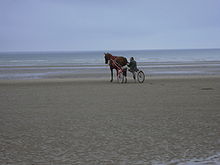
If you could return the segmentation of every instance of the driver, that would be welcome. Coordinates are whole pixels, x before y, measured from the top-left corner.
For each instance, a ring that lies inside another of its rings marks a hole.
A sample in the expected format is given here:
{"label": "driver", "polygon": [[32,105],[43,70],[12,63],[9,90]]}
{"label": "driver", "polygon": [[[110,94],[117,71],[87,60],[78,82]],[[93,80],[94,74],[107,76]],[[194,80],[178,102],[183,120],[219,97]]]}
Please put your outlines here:
{"label": "driver", "polygon": [[132,58],[131,56],[130,61],[127,65],[129,67],[129,71],[133,74],[133,78],[136,79],[135,72],[139,71],[138,70],[136,61],[135,61],[133,56]]}

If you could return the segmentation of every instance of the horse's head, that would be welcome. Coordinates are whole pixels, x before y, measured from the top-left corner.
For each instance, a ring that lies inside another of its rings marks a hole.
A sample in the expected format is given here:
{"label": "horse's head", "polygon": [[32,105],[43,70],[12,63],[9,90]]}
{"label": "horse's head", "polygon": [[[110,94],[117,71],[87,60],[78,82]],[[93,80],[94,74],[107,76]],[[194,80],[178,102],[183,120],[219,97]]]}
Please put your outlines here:
{"label": "horse's head", "polygon": [[106,64],[108,64],[109,59],[110,60],[112,55],[109,53],[104,53],[105,63]]}

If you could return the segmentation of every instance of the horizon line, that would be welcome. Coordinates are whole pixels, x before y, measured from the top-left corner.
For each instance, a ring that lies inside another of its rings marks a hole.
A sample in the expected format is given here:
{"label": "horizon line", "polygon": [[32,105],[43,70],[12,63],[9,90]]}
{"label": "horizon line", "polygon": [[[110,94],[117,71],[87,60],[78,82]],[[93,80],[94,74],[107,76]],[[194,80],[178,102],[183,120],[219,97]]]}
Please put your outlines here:
{"label": "horizon line", "polygon": [[105,52],[112,51],[112,52],[117,51],[152,51],[169,50],[207,50],[214,49],[212,50],[220,49],[220,48],[161,48],[157,49],[153,48],[148,49],[142,48],[144,49],[107,49],[103,50],[105,49],[88,50],[14,50],[0,51],[0,53],[17,53],[22,52],[20,53],[35,52],[101,52],[101,51]]}

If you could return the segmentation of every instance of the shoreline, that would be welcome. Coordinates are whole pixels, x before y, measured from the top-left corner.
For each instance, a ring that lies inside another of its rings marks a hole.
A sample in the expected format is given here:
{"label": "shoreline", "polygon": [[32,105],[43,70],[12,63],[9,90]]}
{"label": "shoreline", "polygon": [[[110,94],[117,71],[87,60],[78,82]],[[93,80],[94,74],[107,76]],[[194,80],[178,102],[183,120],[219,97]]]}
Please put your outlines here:
{"label": "shoreline", "polygon": [[[74,65],[52,66],[39,66],[41,65],[35,66],[11,66],[6,67],[0,66],[0,80],[5,80],[34,79],[57,79],[61,78],[65,79],[76,78],[106,78],[110,76],[110,71],[108,65],[95,65],[97,64],[91,65],[86,64],[84,65]],[[168,62],[162,63],[161,62],[155,63],[139,63],[138,68],[144,71],[146,75],[153,76],[153,77],[162,76],[166,77],[167,76],[220,76],[220,61],[215,61],[209,62],[201,61],[199,62],[176,62],[172,63]],[[128,77],[131,75],[128,71]]]}

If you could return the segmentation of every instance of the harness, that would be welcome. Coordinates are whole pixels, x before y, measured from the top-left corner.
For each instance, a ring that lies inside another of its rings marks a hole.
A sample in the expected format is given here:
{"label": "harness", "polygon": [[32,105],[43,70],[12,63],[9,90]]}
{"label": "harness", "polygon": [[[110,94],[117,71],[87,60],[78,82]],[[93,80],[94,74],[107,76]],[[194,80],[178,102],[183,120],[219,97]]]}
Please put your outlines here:
{"label": "harness", "polygon": [[118,70],[122,70],[122,66],[118,63],[116,62],[116,58],[118,58],[114,56],[110,56],[113,58],[110,58],[110,62],[111,60],[114,65],[114,67],[115,65]]}

